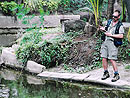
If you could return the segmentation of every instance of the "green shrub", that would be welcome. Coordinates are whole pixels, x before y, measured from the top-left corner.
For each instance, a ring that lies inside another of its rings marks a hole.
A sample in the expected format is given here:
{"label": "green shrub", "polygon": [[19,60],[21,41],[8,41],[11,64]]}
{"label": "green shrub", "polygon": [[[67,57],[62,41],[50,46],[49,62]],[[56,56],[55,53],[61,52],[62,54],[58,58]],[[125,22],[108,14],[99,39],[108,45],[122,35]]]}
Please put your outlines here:
{"label": "green shrub", "polygon": [[2,11],[4,15],[11,15],[12,16],[16,14],[16,10],[12,11],[12,9],[16,7],[17,5],[18,4],[13,1],[9,2],[5,1],[6,2],[0,2],[0,6],[1,10]]}
{"label": "green shrub", "polygon": [[121,47],[120,46],[118,52],[119,50],[118,58],[119,56],[119,60],[123,60],[124,61],[129,59],[130,57],[130,43],[127,38],[125,33],[123,40],[123,43]]}
{"label": "green shrub", "polygon": [[128,66],[125,66],[125,69],[130,69],[130,65],[126,65]]}
{"label": "green shrub", "polygon": [[49,1],[42,1],[42,4],[43,8],[45,11],[54,12],[58,9],[58,6],[60,2],[60,0],[59,1],[55,0],[57,1],[51,0]]}
{"label": "green shrub", "polygon": [[42,8],[46,10],[47,11],[52,11],[57,10],[59,2],[61,1],[59,0],[25,0],[24,5],[25,3],[25,7],[30,8],[31,8],[31,11],[34,11],[35,9],[35,11],[39,9],[40,8]]}
{"label": "green shrub", "polygon": [[[30,60],[34,61],[47,67],[48,69],[48,67],[57,65],[62,62],[64,61],[67,56],[67,52],[69,48],[69,44],[67,44],[67,42],[68,41],[62,41],[65,39],[62,37],[58,37],[52,40],[45,41],[47,40],[42,41],[41,36],[42,38],[43,33],[37,32],[30,32],[32,33],[28,33],[21,39],[20,44],[20,46],[16,52],[16,55],[19,60],[24,64],[22,65],[26,65],[27,61]],[[64,42],[66,42],[66,43],[62,44]]]}
{"label": "green shrub", "polygon": [[59,6],[58,10],[61,10],[65,12],[72,12],[79,9],[80,8],[84,7],[85,5],[86,7],[86,0],[61,0],[60,4],[59,2]]}

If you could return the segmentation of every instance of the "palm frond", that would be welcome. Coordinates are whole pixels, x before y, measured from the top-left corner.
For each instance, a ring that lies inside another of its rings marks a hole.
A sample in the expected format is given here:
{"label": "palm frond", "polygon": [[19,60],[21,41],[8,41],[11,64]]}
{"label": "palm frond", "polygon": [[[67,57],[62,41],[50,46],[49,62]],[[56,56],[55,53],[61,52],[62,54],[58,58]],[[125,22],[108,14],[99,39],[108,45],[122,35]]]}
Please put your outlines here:
{"label": "palm frond", "polygon": [[93,13],[94,15],[94,11],[90,8],[88,7],[84,7],[77,10],[80,11],[89,11]]}

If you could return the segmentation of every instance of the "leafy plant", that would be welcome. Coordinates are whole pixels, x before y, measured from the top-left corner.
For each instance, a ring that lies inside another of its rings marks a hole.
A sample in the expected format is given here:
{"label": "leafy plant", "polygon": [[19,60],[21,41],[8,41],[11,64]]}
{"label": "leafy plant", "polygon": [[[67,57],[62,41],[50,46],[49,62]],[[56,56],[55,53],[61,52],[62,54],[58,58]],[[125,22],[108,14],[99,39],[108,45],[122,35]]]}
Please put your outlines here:
{"label": "leafy plant", "polygon": [[130,65],[126,65],[128,66],[125,66],[125,69],[130,69]]}
{"label": "leafy plant", "polygon": [[99,38],[101,38],[101,33],[97,34],[99,35],[95,34],[94,36],[96,40],[97,38],[95,49],[94,47],[95,52],[93,53],[93,57],[91,69],[98,68],[102,66],[101,61],[102,59],[100,57],[100,50],[102,42],[103,41]]}
{"label": "leafy plant", "polygon": [[47,1],[42,1],[41,3],[43,7],[44,10],[46,11],[53,12],[57,10],[60,2],[60,0],[51,0]]}
{"label": "leafy plant", "polygon": [[[23,24],[30,25],[30,28],[26,30],[26,34],[25,35],[21,40],[19,43],[20,45],[17,51],[16,50],[16,55],[19,60],[24,64],[22,65],[26,65],[26,64],[28,60],[32,60],[38,63],[46,66],[47,67],[54,66],[58,64],[63,61],[67,54],[68,49],[69,49],[68,45],[61,45],[63,44],[56,42],[58,41],[53,42],[55,41],[48,41],[44,40],[43,42],[42,37],[45,32],[40,32],[40,28],[37,27],[37,24],[34,25],[29,23],[29,22],[35,15],[30,16],[32,17],[26,17],[26,14],[29,13],[30,9],[28,8],[24,8],[23,4],[20,5],[13,9],[18,9],[18,13],[15,15],[19,16],[17,17],[23,21]],[[43,23],[44,18],[43,20],[43,15],[45,15],[44,11],[41,9],[40,8],[40,12],[42,15],[41,14],[40,19]],[[41,24],[42,26],[42,23]]]}
{"label": "leafy plant", "polygon": [[32,10],[35,9],[35,10],[40,7],[43,0],[23,0],[24,3],[26,8],[31,8]]}
{"label": "leafy plant", "polygon": [[0,7],[4,15],[11,15],[12,16],[16,14],[16,10],[12,10],[14,11],[11,10],[17,6],[17,5],[18,4],[13,1],[9,2],[5,1],[6,2],[0,2]]}
{"label": "leafy plant", "polygon": [[37,12],[39,9],[43,9],[46,13],[47,11],[51,12],[56,11],[58,7],[58,3],[59,4],[61,0],[23,0],[24,3],[26,8],[30,8],[31,10],[29,11],[33,12]]}
{"label": "leafy plant", "polygon": [[80,8],[86,6],[86,0],[61,0],[61,3],[60,1],[58,11],[62,11],[63,13],[70,12],[74,12]]}
{"label": "leafy plant", "polygon": [[118,54],[119,60],[123,60],[124,61],[129,59],[130,57],[130,47],[129,42],[126,36],[126,35],[125,33],[122,46],[120,47],[118,51],[120,52]]}
{"label": "leafy plant", "polygon": [[[48,41],[44,40],[46,41],[41,41],[42,33],[37,37],[37,40],[36,38],[34,34],[36,34],[31,32],[32,33],[27,34],[21,41],[21,44],[18,50],[16,51],[17,57],[24,65],[26,64],[28,60],[32,60],[47,67],[54,66],[64,61],[64,60],[67,56],[67,52],[69,48],[67,44],[63,45],[60,43]],[[30,38],[33,37],[35,38]]]}
{"label": "leafy plant", "polygon": [[96,0],[90,0],[90,1],[92,5],[95,17],[96,27],[98,25],[99,13],[98,14],[99,9],[98,11],[99,7],[99,0],[97,0],[97,3]]}
{"label": "leafy plant", "polygon": [[[84,11],[85,11],[89,12],[88,11],[94,14],[95,18],[95,22],[97,27],[98,25],[100,21],[101,20],[99,20],[102,13],[103,1],[103,0],[85,0],[88,2],[84,3],[87,5],[85,7],[81,8],[78,9]],[[104,2],[105,2],[106,1],[104,1]],[[105,5],[106,5],[106,4],[105,3]],[[99,10],[100,10],[100,11],[99,12]]]}

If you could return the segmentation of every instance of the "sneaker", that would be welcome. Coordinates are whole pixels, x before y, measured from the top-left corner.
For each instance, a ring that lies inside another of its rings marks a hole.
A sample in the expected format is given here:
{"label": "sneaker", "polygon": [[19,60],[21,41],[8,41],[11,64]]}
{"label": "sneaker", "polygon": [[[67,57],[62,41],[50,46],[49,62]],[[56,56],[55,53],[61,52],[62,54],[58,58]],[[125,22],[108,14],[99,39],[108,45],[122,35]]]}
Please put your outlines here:
{"label": "sneaker", "polygon": [[104,72],[103,77],[102,76],[101,80],[104,80],[110,77],[109,72]]}
{"label": "sneaker", "polygon": [[110,81],[115,82],[120,79],[120,78],[119,74],[114,74],[114,76],[112,80]]}

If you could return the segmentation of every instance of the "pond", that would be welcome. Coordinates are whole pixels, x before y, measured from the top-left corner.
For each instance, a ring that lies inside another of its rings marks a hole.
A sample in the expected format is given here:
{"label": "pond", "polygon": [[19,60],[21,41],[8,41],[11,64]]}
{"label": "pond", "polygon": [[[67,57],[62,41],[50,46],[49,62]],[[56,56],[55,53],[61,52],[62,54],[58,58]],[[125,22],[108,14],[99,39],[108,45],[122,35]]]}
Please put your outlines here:
{"label": "pond", "polygon": [[103,87],[99,86],[95,86],[91,84],[72,83],[63,81],[61,82],[62,81],[47,80],[39,78],[33,75],[23,73],[9,69],[5,69],[1,68],[0,73],[0,98],[130,98],[130,89],[122,89]]}

